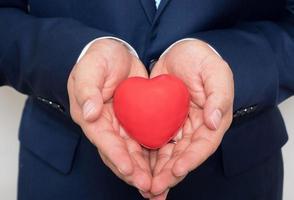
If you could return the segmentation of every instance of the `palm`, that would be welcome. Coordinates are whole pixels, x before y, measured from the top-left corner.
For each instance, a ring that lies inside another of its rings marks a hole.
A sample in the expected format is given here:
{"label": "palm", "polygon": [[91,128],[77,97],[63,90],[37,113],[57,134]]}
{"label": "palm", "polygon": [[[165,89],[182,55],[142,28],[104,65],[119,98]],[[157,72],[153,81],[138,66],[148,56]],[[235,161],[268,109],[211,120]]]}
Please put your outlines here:
{"label": "palm", "polygon": [[[226,63],[209,49],[205,48],[200,51],[195,48],[191,48],[195,44],[186,44],[184,43],[174,47],[162,58],[157,63],[154,68],[151,75],[154,77],[161,74],[173,74],[182,80],[188,87],[191,97],[189,113],[188,117],[183,127],[178,135],[180,139],[176,139],[177,143],[170,143],[158,150],[156,157],[156,163],[153,169],[153,179],[151,192],[154,194],[159,194],[172,187],[182,180],[188,173],[196,168],[208,158],[218,147],[223,137],[231,122],[232,114],[232,102],[233,84],[230,71]],[[218,125],[210,118],[212,112],[214,112],[217,106],[221,106],[223,115]],[[221,100],[220,103],[216,100]]]}
{"label": "palm", "polygon": [[[180,138],[176,143],[169,143],[157,151],[157,160],[156,165],[153,171],[154,178],[152,187],[152,191],[154,194],[158,194],[174,186],[184,178],[188,173],[196,168],[208,158],[218,147],[227,128],[227,124],[225,120],[221,123],[220,128],[216,130],[212,130],[207,127],[204,122],[204,110],[198,105],[191,101],[188,117],[183,127],[179,132]],[[224,116],[227,118],[230,116]]]}
{"label": "palm", "polygon": [[[128,137],[124,130],[120,125],[114,114],[112,103],[109,102],[103,105],[102,111],[99,118],[94,122],[88,125],[86,132],[94,135],[88,135],[88,138],[93,138],[92,141],[95,145],[100,147],[98,150],[101,157],[105,164],[119,177],[131,185],[134,185],[143,190],[149,189],[151,174],[149,166],[149,156],[148,151],[144,149],[137,143],[132,139]],[[133,166],[133,172],[127,175],[128,176],[123,176],[121,171],[116,166],[120,165],[123,163],[127,163],[130,159]],[[101,142],[104,145],[97,144]],[[111,147],[111,151],[107,150]]]}
{"label": "palm", "polygon": [[[150,179],[151,173],[149,167],[149,159],[148,150],[144,149],[136,142],[127,135],[124,130],[120,125],[114,114],[112,103],[106,103],[103,107],[101,115],[95,124],[96,134],[104,138],[109,137],[113,149],[112,152],[112,157],[117,159],[117,162],[123,163],[126,158],[130,157],[134,167],[133,173],[129,176],[124,179],[131,185],[137,184],[143,191],[146,187],[148,188],[149,186],[145,184]],[[100,153],[100,155],[105,163],[112,169],[118,177],[121,177],[121,174],[114,166],[104,155]]]}
{"label": "palm", "polygon": [[70,75],[68,82],[68,89],[70,104],[70,110],[73,120],[82,128],[84,133],[87,137],[97,148],[101,157],[106,165],[119,177],[130,184],[135,186],[140,189],[146,191],[150,190],[151,180],[151,173],[149,169],[148,153],[135,142],[126,135],[115,117],[111,103],[114,90],[120,82],[131,76],[138,76],[147,77],[147,73],[142,63],[133,55],[129,51],[126,47],[119,42],[109,39],[98,40],[92,44],[85,54],[74,67]]}

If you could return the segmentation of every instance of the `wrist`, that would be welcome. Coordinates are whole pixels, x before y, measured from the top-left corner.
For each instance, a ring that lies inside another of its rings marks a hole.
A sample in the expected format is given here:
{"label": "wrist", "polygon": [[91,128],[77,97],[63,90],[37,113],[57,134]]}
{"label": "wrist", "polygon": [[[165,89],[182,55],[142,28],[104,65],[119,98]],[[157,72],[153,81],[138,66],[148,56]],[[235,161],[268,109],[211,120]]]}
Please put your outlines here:
{"label": "wrist", "polygon": [[125,45],[124,46],[121,42],[108,38],[104,38],[106,39],[99,39],[93,42],[88,48],[86,52],[86,53],[95,52],[100,52],[101,54],[101,49],[102,49],[108,53],[110,53],[116,50],[124,51],[128,51],[128,50]]}
{"label": "wrist", "polygon": [[217,55],[220,57],[221,57],[219,53],[209,44],[202,40],[200,40],[196,38],[183,38],[185,39],[181,39],[175,42],[171,45],[161,54],[160,58],[164,57],[165,55],[166,54],[175,47],[181,46],[186,44],[188,43],[192,48],[192,46],[196,47],[200,49],[207,49],[207,47],[211,50]]}
{"label": "wrist", "polygon": [[99,43],[99,41],[107,41],[112,40],[120,43],[127,48],[129,52],[137,58],[139,58],[139,57],[136,51],[130,44],[123,40],[119,38],[111,36],[103,36],[105,37],[100,37],[93,40],[86,45],[83,49],[77,60],[77,62],[87,53],[89,48],[90,48],[91,46],[92,50],[96,50]]}

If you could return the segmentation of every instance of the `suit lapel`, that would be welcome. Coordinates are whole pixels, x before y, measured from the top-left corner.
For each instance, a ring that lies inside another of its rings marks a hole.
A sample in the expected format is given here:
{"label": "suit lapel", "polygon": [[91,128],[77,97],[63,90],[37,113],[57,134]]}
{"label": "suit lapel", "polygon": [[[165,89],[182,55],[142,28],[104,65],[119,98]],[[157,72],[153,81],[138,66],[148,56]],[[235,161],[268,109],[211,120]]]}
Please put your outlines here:
{"label": "suit lapel", "polygon": [[153,23],[155,23],[158,19],[168,4],[171,0],[161,0],[161,1],[158,8],[154,18]]}
{"label": "suit lapel", "polygon": [[151,24],[152,24],[153,21],[156,13],[156,9],[155,2],[154,0],[140,0],[141,4],[148,19]]}

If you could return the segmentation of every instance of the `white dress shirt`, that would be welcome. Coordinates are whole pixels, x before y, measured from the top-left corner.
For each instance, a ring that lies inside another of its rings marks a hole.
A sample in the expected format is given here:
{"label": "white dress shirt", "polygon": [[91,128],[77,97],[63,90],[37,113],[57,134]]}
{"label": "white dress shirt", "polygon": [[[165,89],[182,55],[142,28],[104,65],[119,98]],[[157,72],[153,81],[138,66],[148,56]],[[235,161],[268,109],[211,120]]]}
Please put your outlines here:
{"label": "white dress shirt", "polygon": [[[129,49],[130,53],[131,53],[138,58],[140,58],[139,57],[136,51],[130,44],[123,40],[119,38],[110,36],[107,36],[103,37],[97,38],[88,43],[83,49],[80,55],[77,60],[77,62],[81,59],[91,45],[93,43],[98,40],[107,39],[112,39],[122,43],[123,44]],[[180,40],[179,40],[174,43],[167,48],[161,55],[160,57],[161,57],[169,51],[174,45],[184,41],[191,40],[196,40],[193,38],[185,38]],[[161,1],[162,0],[154,0],[155,2],[156,8],[158,8]],[[212,47],[209,45],[208,45],[216,54],[220,56],[216,50]]]}
{"label": "white dress shirt", "polygon": [[155,0],[156,8],[158,8],[161,1],[162,0]]}

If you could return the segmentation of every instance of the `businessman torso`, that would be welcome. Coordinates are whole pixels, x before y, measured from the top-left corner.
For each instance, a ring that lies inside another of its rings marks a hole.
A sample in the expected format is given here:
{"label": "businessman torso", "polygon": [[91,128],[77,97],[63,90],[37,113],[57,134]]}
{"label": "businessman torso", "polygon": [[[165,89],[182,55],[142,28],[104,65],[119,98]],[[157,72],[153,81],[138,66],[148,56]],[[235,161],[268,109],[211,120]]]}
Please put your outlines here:
{"label": "businessman torso", "polygon": [[157,11],[153,0],[124,0],[126,1],[116,0],[112,1],[102,0],[97,1],[93,0],[85,2],[77,0],[61,1],[56,0],[52,1],[46,0],[47,1],[30,0],[30,13],[38,17],[67,17],[75,19],[89,26],[97,28],[116,35],[130,43],[144,60],[147,66],[149,60],[155,59],[171,44],[177,40],[187,37],[196,32],[228,28],[241,21],[250,21],[278,19],[283,13],[286,1],[274,0],[269,1],[261,0],[257,1],[251,0],[237,0],[239,1],[229,0],[216,1],[192,0],[179,1],[173,0],[162,0]]}
{"label": "businessman torso", "polygon": [[[167,47],[179,39],[190,37],[195,37],[195,33],[209,32],[210,30],[229,29],[237,24],[280,19],[284,12],[286,1],[274,0],[221,0],[217,1],[197,0],[162,0],[157,11],[152,0],[91,0],[87,1],[73,0],[62,1],[58,0],[29,0],[28,14],[40,18],[70,18],[78,21],[84,25],[104,31],[124,40],[133,46],[148,69],[151,63],[155,61]],[[81,160],[85,164],[79,164],[75,162],[81,154],[80,149],[84,142],[81,130],[64,114],[59,110],[57,102],[50,103],[50,99],[43,97],[30,96],[25,107],[20,130],[20,138],[21,144],[40,160],[65,176],[75,170],[75,165],[87,165],[88,160]],[[286,142],[287,136],[282,118],[276,105],[259,107],[259,101],[233,108],[238,115],[226,135],[218,152],[226,176],[232,176],[247,170],[268,158]],[[98,159],[98,155],[94,154],[92,149],[86,148],[89,159]],[[238,83],[238,89],[241,94],[247,82]],[[83,179],[83,174],[78,174],[76,181],[88,181]],[[54,184],[55,180],[45,180],[43,184]],[[97,170],[104,173],[105,169],[97,165]],[[246,112],[251,108],[253,112]],[[234,50],[239,51],[239,47]]]}

